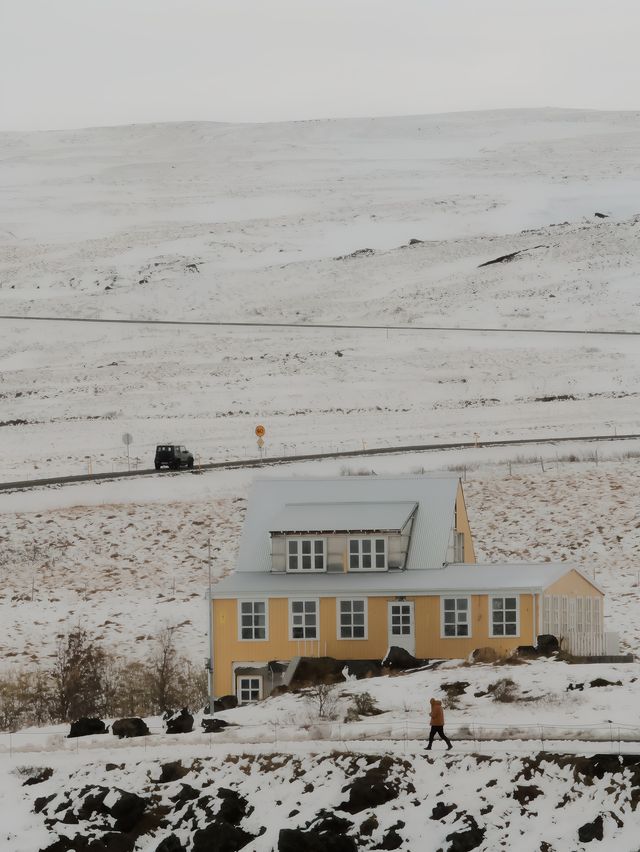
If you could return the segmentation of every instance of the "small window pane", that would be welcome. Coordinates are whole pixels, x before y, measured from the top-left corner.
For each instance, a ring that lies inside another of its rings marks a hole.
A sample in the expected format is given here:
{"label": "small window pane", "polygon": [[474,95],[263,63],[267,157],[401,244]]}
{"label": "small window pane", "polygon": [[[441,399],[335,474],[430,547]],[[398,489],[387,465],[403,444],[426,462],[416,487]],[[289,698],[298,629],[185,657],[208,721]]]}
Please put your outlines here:
{"label": "small window pane", "polygon": [[503,599],[501,598],[494,598],[492,602],[492,604],[493,610],[497,610],[502,609]]}
{"label": "small window pane", "polygon": [[463,599],[458,599],[457,604],[459,610],[461,610],[466,611],[468,606],[468,600],[465,598],[461,598]]}
{"label": "small window pane", "polygon": [[385,548],[385,543],[384,539],[376,539],[376,552],[384,554]]}
{"label": "small window pane", "polygon": [[301,601],[293,601],[292,604],[292,612],[295,613],[302,613],[303,611],[303,602]]}
{"label": "small window pane", "polygon": [[362,547],[362,550],[363,554],[370,554],[372,549],[371,546],[371,541],[368,539],[363,539],[361,543]]}
{"label": "small window pane", "polygon": [[514,598],[506,598],[505,604],[506,608],[511,609],[515,609],[516,607],[516,599]]}
{"label": "small window pane", "polygon": [[356,600],[352,602],[353,606],[353,611],[356,612],[360,612],[364,613],[364,601],[362,600]]}
{"label": "small window pane", "polygon": [[444,602],[444,610],[447,611],[454,611],[456,607],[455,606],[455,600],[453,599],[445,599]]}
{"label": "small window pane", "polygon": [[288,548],[289,554],[297,554],[297,548],[298,542],[294,540],[289,540],[288,544]]}
{"label": "small window pane", "polygon": [[356,540],[351,540],[350,543],[350,553],[353,554],[357,554],[359,551],[359,546],[358,548],[359,542]]}

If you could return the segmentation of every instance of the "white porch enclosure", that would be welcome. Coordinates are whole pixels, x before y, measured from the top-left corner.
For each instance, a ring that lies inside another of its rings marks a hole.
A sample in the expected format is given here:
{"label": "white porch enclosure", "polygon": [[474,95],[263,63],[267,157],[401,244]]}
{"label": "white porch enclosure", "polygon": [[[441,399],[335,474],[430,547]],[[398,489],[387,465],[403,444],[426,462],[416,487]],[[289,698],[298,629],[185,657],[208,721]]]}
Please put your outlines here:
{"label": "white porch enclosure", "polygon": [[559,637],[561,649],[575,656],[619,656],[619,638],[617,633],[611,632],[598,632],[586,633],[573,630]]}

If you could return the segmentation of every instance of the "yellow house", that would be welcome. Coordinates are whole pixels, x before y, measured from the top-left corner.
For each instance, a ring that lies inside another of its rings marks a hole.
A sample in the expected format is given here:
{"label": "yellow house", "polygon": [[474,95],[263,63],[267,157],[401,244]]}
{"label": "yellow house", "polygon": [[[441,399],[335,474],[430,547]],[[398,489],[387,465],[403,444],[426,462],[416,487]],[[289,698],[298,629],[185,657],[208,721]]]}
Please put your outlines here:
{"label": "yellow house", "polygon": [[326,479],[264,479],[255,481],[251,494],[235,572],[215,585],[211,594],[213,695],[236,694],[242,703],[266,697],[275,686],[288,682],[288,673],[300,656],[328,656],[343,661],[383,658],[390,646],[400,646],[419,658],[463,658],[476,648],[490,646],[501,652],[536,643],[538,634],[549,633],[566,638],[602,636],[603,591],[576,568],[566,564],[477,564],[460,479],[434,476],[394,477],[369,476]]}

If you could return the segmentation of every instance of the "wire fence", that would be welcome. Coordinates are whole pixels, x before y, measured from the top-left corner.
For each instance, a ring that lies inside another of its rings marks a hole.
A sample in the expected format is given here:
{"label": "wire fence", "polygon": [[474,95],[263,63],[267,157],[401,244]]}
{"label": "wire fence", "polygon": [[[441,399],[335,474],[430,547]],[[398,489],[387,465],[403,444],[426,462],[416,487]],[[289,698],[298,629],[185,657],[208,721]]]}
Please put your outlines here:
{"label": "wire fence", "polygon": [[[134,747],[145,751],[168,746],[206,747],[227,746],[235,748],[245,746],[291,747],[297,744],[325,744],[326,748],[337,748],[352,751],[383,750],[393,744],[394,749],[410,753],[423,750],[429,734],[429,726],[417,721],[378,722],[369,720],[353,723],[320,720],[301,726],[277,721],[251,725],[230,725],[215,733],[197,729],[187,734],[167,734],[163,728],[150,728],[149,733],[143,736],[119,739],[110,733],[69,738],[64,732],[30,731],[0,732],[0,756],[12,756],[29,753],[75,753],[97,751],[117,752]],[[508,725],[471,724],[446,727],[446,733],[451,739],[470,750],[482,751],[483,744],[491,743],[496,746],[502,743],[518,744],[530,751],[532,746],[543,750],[557,750],[561,746],[570,752],[572,744],[607,745],[607,751],[620,754],[632,744],[640,744],[640,727],[611,721],[589,725],[514,724]]]}

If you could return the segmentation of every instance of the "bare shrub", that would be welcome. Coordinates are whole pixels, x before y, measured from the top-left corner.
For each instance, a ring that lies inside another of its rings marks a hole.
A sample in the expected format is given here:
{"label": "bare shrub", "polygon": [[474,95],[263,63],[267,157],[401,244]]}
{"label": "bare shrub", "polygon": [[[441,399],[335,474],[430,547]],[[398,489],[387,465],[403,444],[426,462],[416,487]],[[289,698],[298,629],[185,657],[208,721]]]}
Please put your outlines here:
{"label": "bare shrub", "polygon": [[358,721],[363,716],[367,717],[381,714],[383,711],[380,710],[375,700],[369,692],[363,692],[352,696],[352,704],[347,710],[345,717],[345,722]]}
{"label": "bare shrub", "polygon": [[51,677],[53,686],[52,695],[52,716],[62,721],[68,721],[86,716],[100,716],[104,709],[104,674],[106,659],[106,654],[94,641],[84,628],[77,627],[60,640]]}
{"label": "bare shrub", "polygon": [[337,712],[338,695],[334,684],[326,683],[319,683],[305,690],[307,701],[310,703],[317,718],[322,719],[331,720],[336,718]]}
{"label": "bare shrub", "polygon": [[503,678],[489,685],[487,689],[488,693],[492,695],[494,701],[501,703],[511,703],[518,700],[518,688],[516,683],[510,678]]}

